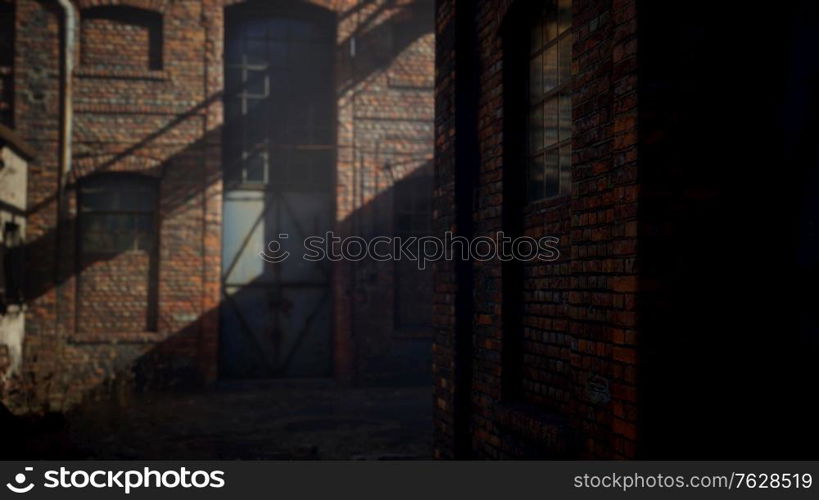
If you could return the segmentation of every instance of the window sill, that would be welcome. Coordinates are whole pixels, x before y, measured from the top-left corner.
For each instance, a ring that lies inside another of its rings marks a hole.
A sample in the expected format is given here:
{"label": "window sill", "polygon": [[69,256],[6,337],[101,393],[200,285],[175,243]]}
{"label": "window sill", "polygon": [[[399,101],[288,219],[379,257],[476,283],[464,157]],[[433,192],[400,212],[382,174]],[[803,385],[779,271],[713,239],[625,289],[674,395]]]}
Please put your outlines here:
{"label": "window sill", "polygon": [[558,457],[569,455],[572,449],[572,431],[567,419],[556,412],[546,410],[530,403],[513,401],[499,403],[495,408],[495,415],[501,427],[505,431],[519,436],[525,440],[539,443],[551,453]]}
{"label": "window sill", "polygon": [[83,257],[88,259],[105,260],[109,260],[122,255],[128,255],[151,256],[152,250],[146,249],[133,249],[111,250],[104,251],[100,250],[93,250],[83,249]]}
{"label": "window sill", "polygon": [[78,68],[74,73],[75,77],[93,79],[93,78],[102,79],[142,80],[163,81],[170,79],[167,70],[146,70],[136,69],[132,70],[101,68]]}
{"label": "window sill", "polygon": [[568,192],[554,197],[543,199],[528,203],[523,208],[524,215],[562,207],[567,207],[571,201],[571,196]]}
{"label": "window sill", "polygon": [[107,344],[111,345],[118,344],[130,344],[153,343],[159,342],[165,340],[165,335],[155,331],[122,332],[108,331],[110,332],[88,333],[74,333],[67,338],[69,342],[75,344]]}

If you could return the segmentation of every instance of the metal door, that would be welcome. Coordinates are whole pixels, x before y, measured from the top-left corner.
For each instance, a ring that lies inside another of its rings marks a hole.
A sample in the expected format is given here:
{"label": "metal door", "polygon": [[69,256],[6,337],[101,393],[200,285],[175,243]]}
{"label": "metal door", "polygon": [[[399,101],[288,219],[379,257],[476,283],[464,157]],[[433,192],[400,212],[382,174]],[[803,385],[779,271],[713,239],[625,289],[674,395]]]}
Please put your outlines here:
{"label": "metal door", "polygon": [[[223,375],[237,377],[294,376],[328,376],[332,371],[330,270],[326,262],[314,263],[303,261],[303,239],[310,235],[322,235],[332,228],[334,205],[334,91],[332,82],[334,45],[334,17],[324,10],[306,7],[302,11],[274,12],[228,8],[225,53],[225,85],[223,247],[222,270],[223,302],[221,312],[221,365]],[[266,262],[258,256],[273,239],[292,255],[279,265]]]}

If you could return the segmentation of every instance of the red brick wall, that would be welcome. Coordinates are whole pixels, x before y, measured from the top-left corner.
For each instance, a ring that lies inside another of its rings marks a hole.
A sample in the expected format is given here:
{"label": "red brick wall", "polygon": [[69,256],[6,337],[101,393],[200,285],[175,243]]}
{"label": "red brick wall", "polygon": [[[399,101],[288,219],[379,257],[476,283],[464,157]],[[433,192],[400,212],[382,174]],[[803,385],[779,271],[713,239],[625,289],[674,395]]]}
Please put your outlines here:
{"label": "red brick wall", "polygon": [[636,427],[636,348],[637,236],[637,137],[636,16],[635,1],[615,1],[610,4],[581,3],[575,10],[577,35],[575,56],[578,69],[575,99],[575,147],[572,210],[571,287],[577,295],[570,297],[571,332],[578,336],[577,344],[572,344],[571,366],[575,369],[575,384],[588,394],[595,377],[602,377],[609,386],[611,401],[603,407],[597,407],[581,396],[574,415],[585,415],[581,428],[586,453],[591,456],[632,457],[635,453]]}
{"label": "red brick wall", "polygon": [[[148,64],[149,44],[146,30],[103,19],[84,20],[85,4],[79,1],[79,62],[74,75],[73,166],[66,183],[62,224],[56,224],[59,108],[59,12],[54,6],[28,1],[18,2],[18,42],[16,83],[23,91],[17,94],[18,130],[41,151],[28,176],[31,212],[28,251],[29,311],[21,383],[38,404],[60,410],[94,394],[110,392],[111,384],[171,385],[192,380],[207,380],[215,377],[218,324],[215,314],[219,299],[221,181],[219,147],[221,68],[221,18],[218,7],[198,0],[171,3],[127,1],[121,5],[143,9],[164,20],[163,52],[169,62],[161,69]],[[85,261],[76,256],[77,184],[84,177],[103,172],[135,172],[159,179],[158,267],[156,291],[151,298],[147,254],[123,253],[109,260]],[[146,320],[152,307],[157,309],[156,327]],[[108,10],[116,8],[120,1],[103,2]]]}
{"label": "red brick wall", "polygon": [[115,68],[144,70],[161,68],[162,19],[159,13],[137,9],[125,9],[118,7],[103,6],[84,10],[80,25],[80,62],[83,67],[99,69],[103,71]]}
{"label": "red brick wall", "polygon": [[[503,272],[499,261],[474,264],[474,298],[470,350],[457,350],[456,325],[459,313],[454,304],[459,283],[451,266],[440,265],[437,272],[435,370],[437,413],[437,456],[467,455],[491,458],[569,456],[608,458],[634,456],[636,435],[635,377],[636,207],[636,127],[635,2],[627,1],[594,2],[575,0],[573,22],[573,159],[571,196],[528,206],[524,221],[524,233],[536,237],[547,235],[559,237],[560,261],[527,265],[524,270],[522,391],[513,397],[503,393]],[[503,169],[516,167],[504,164],[503,49],[500,28],[511,2],[478,1],[470,18],[455,23],[458,2],[438,2],[438,57],[436,147],[438,230],[449,229],[458,198],[454,191],[458,158],[452,156],[461,132],[454,124],[463,109],[453,108],[458,79],[471,77],[456,70],[457,48],[466,51],[465,36],[478,56],[474,64],[478,80],[476,135],[479,160],[473,222],[476,235],[489,235],[503,229]],[[466,450],[455,450],[457,433],[469,435]],[[468,396],[458,401],[459,384],[472,386]],[[457,379],[466,365],[469,380]],[[453,417],[459,412],[468,416],[459,422]]]}
{"label": "red brick wall", "polygon": [[[452,458],[460,454],[456,443],[458,431],[462,435],[467,434],[464,424],[459,418],[464,406],[470,406],[460,402],[456,391],[469,392],[469,387],[458,378],[459,371],[464,363],[471,361],[469,356],[457,356],[457,312],[456,302],[459,282],[456,278],[456,266],[454,262],[442,261],[435,264],[433,315],[434,335],[432,367],[435,398],[434,412],[436,429],[435,436],[435,454],[437,458]],[[456,225],[455,158],[455,141],[462,140],[456,129],[455,87],[456,69],[455,51],[456,43],[456,19],[455,0],[441,0],[436,2],[435,147],[435,182],[433,228],[436,234],[441,234],[448,230],[464,233],[464,228]]]}
{"label": "red brick wall", "polygon": [[25,371],[10,390],[20,391],[20,400],[37,399],[43,401],[49,400],[48,388],[37,382],[56,372],[58,354],[55,348],[60,342],[54,323],[57,295],[55,287],[50,286],[56,271],[55,239],[56,201],[53,195],[57,181],[58,163],[58,141],[59,83],[53,75],[59,74],[59,13],[54,6],[35,2],[16,2],[15,70],[14,75],[15,98],[14,107],[15,115],[26,119],[15,119],[15,129],[38,153],[38,160],[29,164],[28,187],[29,216],[27,222],[27,240],[38,244],[26,244],[26,262],[37,262],[38,272],[34,275],[28,267],[26,271],[26,295],[28,300],[27,327],[23,356]]}
{"label": "red brick wall", "polygon": [[[426,0],[361,3],[349,2],[340,15],[339,34],[338,82],[340,88],[338,142],[338,171],[339,179],[337,204],[339,228],[342,233],[370,237],[394,234],[394,185],[420,168],[431,174],[433,138],[433,85],[434,65],[433,2]],[[338,268],[336,300],[336,332],[341,345],[347,345],[349,350],[337,350],[337,354],[349,358],[339,362],[337,368],[348,371],[343,377],[363,383],[406,382],[428,382],[431,331],[403,331],[396,320],[395,263],[366,261],[340,264]],[[351,57],[350,38],[355,38],[356,55]],[[431,302],[420,306],[431,309]]]}
{"label": "red brick wall", "polygon": [[151,293],[153,286],[151,267],[152,256],[144,251],[133,251],[119,254],[112,258],[96,262],[79,262],[82,269],[81,277],[78,283],[77,302],[77,334],[85,334],[119,332],[143,332],[152,330],[156,327],[152,319],[155,297]]}
{"label": "red brick wall", "polygon": [[[78,58],[73,81],[73,159],[64,194],[59,194],[60,26],[62,15],[56,3],[19,0],[16,19],[17,38],[14,106],[18,132],[40,152],[29,174],[28,315],[22,372],[14,384],[19,401],[31,402],[30,410],[66,408],[97,393],[108,394],[116,385],[162,386],[217,378],[221,248],[221,129],[222,115],[224,8],[231,0],[79,0]],[[313,2],[335,11],[338,19],[337,62],[337,219],[340,232],[359,233],[362,227],[389,234],[392,228],[392,184],[432,160],[433,57],[432,2],[425,0],[362,2]],[[338,266],[335,270],[335,340],[336,372],[340,379],[367,382],[406,374],[427,375],[430,338],[403,337],[395,332],[394,297],[390,292],[395,268],[386,265]],[[155,298],[145,294],[145,256],[123,254],[106,261],[83,262],[77,254],[77,184],[84,178],[102,172],[136,173],[157,179],[159,188]],[[150,12],[145,23],[126,16],[135,9]],[[156,328],[142,320],[150,307],[156,307]],[[151,46],[157,24],[161,24],[161,47]],[[57,202],[62,202],[62,221],[57,225]],[[90,15],[99,6],[107,16]],[[352,37],[356,45],[356,56],[351,56]],[[117,6],[128,7],[117,15]]]}

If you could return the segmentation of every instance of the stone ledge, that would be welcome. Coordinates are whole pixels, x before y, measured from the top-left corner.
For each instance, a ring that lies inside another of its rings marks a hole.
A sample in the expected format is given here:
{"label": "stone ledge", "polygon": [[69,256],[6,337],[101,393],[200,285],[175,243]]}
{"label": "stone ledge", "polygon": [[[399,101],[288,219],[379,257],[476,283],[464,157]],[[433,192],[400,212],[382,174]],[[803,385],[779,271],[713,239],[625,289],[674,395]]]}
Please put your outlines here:
{"label": "stone ledge", "polygon": [[126,344],[155,343],[163,341],[167,339],[167,335],[163,333],[152,331],[142,331],[138,332],[110,332],[88,333],[76,333],[69,335],[68,342],[74,344]]}
{"label": "stone ledge", "polygon": [[109,79],[132,80],[165,81],[170,79],[168,70],[112,69],[80,67],[74,71],[73,76],[80,78],[95,79]]}
{"label": "stone ledge", "polygon": [[495,417],[501,429],[505,433],[513,434],[525,441],[545,450],[549,456],[560,457],[571,456],[574,447],[573,433],[568,420],[562,415],[525,402],[502,402],[495,407]]}

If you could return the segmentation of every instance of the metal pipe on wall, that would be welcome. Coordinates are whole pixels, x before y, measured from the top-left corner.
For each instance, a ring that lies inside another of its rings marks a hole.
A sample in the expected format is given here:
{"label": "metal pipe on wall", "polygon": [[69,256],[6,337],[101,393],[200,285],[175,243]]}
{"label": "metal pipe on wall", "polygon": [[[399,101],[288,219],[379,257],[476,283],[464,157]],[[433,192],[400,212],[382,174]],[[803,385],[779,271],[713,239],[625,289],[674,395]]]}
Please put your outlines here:
{"label": "metal pipe on wall", "polygon": [[62,65],[61,72],[62,79],[61,86],[61,130],[60,153],[60,190],[62,191],[66,183],[66,179],[71,169],[71,152],[73,112],[72,99],[72,77],[74,65],[75,41],[76,36],[77,16],[75,9],[70,0],[56,0],[64,12]]}
{"label": "metal pipe on wall", "polygon": [[[73,101],[72,88],[77,26],[77,13],[74,6],[70,0],[56,0],[63,13],[61,62],[60,107],[60,152],[57,197],[56,245],[55,280],[57,284],[55,312],[55,333],[59,335],[63,326],[63,266],[63,257],[62,252],[66,213],[66,202],[65,189],[71,169],[72,159],[72,147]],[[58,343],[58,364],[62,359],[62,343]]]}

